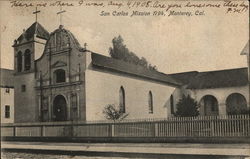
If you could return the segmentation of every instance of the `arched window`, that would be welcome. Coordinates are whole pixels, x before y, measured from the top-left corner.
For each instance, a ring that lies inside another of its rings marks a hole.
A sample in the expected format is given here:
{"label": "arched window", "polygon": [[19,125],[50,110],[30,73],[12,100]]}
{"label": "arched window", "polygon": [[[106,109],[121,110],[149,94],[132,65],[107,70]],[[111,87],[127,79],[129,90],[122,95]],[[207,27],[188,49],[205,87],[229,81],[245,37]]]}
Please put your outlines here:
{"label": "arched window", "polygon": [[29,49],[27,49],[24,54],[24,63],[25,65],[24,66],[25,70],[30,70],[31,66],[31,54]]}
{"label": "arched window", "polygon": [[174,99],[172,94],[170,97],[170,104],[171,114],[174,114]]}
{"label": "arched window", "polygon": [[125,91],[123,87],[121,85],[119,93],[119,101],[120,111],[123,113],[125,113]]}
{"label": "arched window", "polygon": [[242,94],[238,93],[233,93],[229,95],[226,100],[226,108],[227,114],[231,115],[240,114],[246,114],[247,112],[247,102],[245,98]]}
{"label": "arched window", "polygon": [[20,72],[22,71],[22,53],[20,50],[17,55],[17,71]]}
{"label": "arched window", "polygon": [[148,96],[148,103],[149,109],[149,113],[153,113],[153,96],[151,91],[149,91]]}
{"label": "arched window", "polygon": [[211,116],[215,115],[219,115],[218,105],[218,101],[217,100],[214,96],[210,95],[207,95],[203,96],[200,102],[201,108],[203,111],[203,113],[201,113],[202,115]]}
{"label": "arched window", "polygon": [[66,75],[65,70],[61,69],[57,69],[59,70],[54,71],[54,77],[55,83],[61,83],[66,81]]}

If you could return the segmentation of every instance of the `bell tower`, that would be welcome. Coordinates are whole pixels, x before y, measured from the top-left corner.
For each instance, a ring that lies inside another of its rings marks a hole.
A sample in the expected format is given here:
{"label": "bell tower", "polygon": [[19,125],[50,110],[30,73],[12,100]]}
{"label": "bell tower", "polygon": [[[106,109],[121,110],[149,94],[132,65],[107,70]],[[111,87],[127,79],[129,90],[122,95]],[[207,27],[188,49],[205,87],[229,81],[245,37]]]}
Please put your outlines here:
{"label": "bell tower", "polygon": [[23,30],[23,33],[20,35],[18,39],[14,41],[14,46],[13,44],[14,50],[14,54],[15,58],[14,64],[15,72],[16,76],[18,74],[26,73],[35,71],[34,70],[34,40],[31,36],[29,32],[30,31],[30,27],[29,30]]}
{"label": "bell tower", "polygon": [[34,96],[36,83],[35,77],[36,67],[36,61],[41,57],[44,50],[44,47],[49,37],[49,32],[44,29],[42,25],[35,21],[29,28],[23,31],[23,32],[14,42],[13,49],[14,47],[14,78],[15,96],[14,100],[15,114],[15,122],[21,122],[38,121],[38,113],[37,102]]}

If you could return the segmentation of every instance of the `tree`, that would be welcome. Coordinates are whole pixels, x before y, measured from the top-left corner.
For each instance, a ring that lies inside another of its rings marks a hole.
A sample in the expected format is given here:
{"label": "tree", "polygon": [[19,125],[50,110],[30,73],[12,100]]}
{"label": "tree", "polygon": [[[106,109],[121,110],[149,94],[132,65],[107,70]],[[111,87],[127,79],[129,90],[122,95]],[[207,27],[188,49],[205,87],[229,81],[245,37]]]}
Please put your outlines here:
{"label": "tree", "polygon": [[198,116],[199,114],[199,109],[198,111],[199,107],[197,101],[188,95],[187,96],[183,95],[183,96],[179,101],[177,104],[177,110],[175,114],[175,116],[182,117],[187,117]]}
{"label": "tree", "polygon": [[126,113],[121,112],[118,108],[117,110],[114,104],[109,104],[107,105],[106,105],[103,111],[104,116],[105,114],[106,119],[111,120],[115,122],[118,120],[122,120],[128,116],[128,114]]}
{"label": "tree", "polygon": [[133,64],[142,66],[148,69],[153,71],[157,71],[157,67],[150,64],[148,62],[144,57],[139,58],[134,52],[130,52],[129,50],[123,42],[124,42],[123,38],[119,35],[118,37],[113,38],[112,43],[113,45],[114,46],[109,49],[109,53],[111,57],[116,59],[125,61],[126,62],[133,63]]}

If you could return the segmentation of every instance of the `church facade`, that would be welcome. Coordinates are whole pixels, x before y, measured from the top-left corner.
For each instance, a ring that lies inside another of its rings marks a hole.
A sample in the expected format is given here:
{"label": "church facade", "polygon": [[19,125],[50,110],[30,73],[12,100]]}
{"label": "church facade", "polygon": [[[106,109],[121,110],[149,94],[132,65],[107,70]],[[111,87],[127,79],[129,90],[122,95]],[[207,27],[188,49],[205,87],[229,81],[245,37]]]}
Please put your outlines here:
{"label": "church facade", "polygon": [[14,75],[15,85],[15,122],[63,121],[82,121],[105,120],[105,116],[103,112],[104,107],[109,104],[115,104],[122,111],[128,114],[128,119],[149,118],[164,118],[171,114],[170,108],[173,108],[173,93],[178,94],[177,88],[182,84],[170,76],[159,72],[147,70],[147,69],[95,53],[82,48],[72,33],[61,26],[50,34],[41,24],[36,22],[26,29],[14,43],[15,65]]}

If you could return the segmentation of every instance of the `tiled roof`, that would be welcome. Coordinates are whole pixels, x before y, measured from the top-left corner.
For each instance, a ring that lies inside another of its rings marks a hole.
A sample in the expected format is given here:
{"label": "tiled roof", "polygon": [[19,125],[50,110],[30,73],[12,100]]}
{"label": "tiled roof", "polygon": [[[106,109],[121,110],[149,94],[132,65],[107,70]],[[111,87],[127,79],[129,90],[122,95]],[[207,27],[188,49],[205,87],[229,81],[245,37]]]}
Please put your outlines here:
{"label": "tiled roof", "polygon": [[42,39],[43,39],[47,40],[49,37],[49,33],[42,25],[37,22],[33,23],[22,35],[21,34],[17,40],[20,44],[25,37],[26,40],[30,40],[36,33],[36,36]]}
{"label": "tiled roof", "polygon": [[196,71],[192,71],[190,72],[179,73],[171,74],[170,73],[171,77],[172,77],[181,82],[184,84],[189,84],[187,83],[191,82],[191,80],[200,72]]}
{"label": "tiled roof", "polygon": [[201,89],[218,88],[231,87],[244,86],[248,84],[248,69],[246,68],[237,68],[235,69],[221,70],[205,72],[199,72],[195,73],[189,72],[179,74],[181,75],[175,74],[171,74],[172,77],[177,79],[178,80],[183,82],[183,84],[186,84],[188,89]]}
{"label": "tiled roof", "polygon": [[137,76],[148,79],[156,81],[165,83],[169,85],[178,86],[179,86],[182,84],[168,75],[157,71],[152,71],[140,66],[132,64],[119,60],[109,57],[94,53],[92,53],[91,56],[93,65],[99,67],[116,71],[128,74]]}
{"label": "tiled roof", "polygon": [[14,83],[13,76],[14,70],[4,69],[5,68],[0,68],[0,87],[14,87]]}

